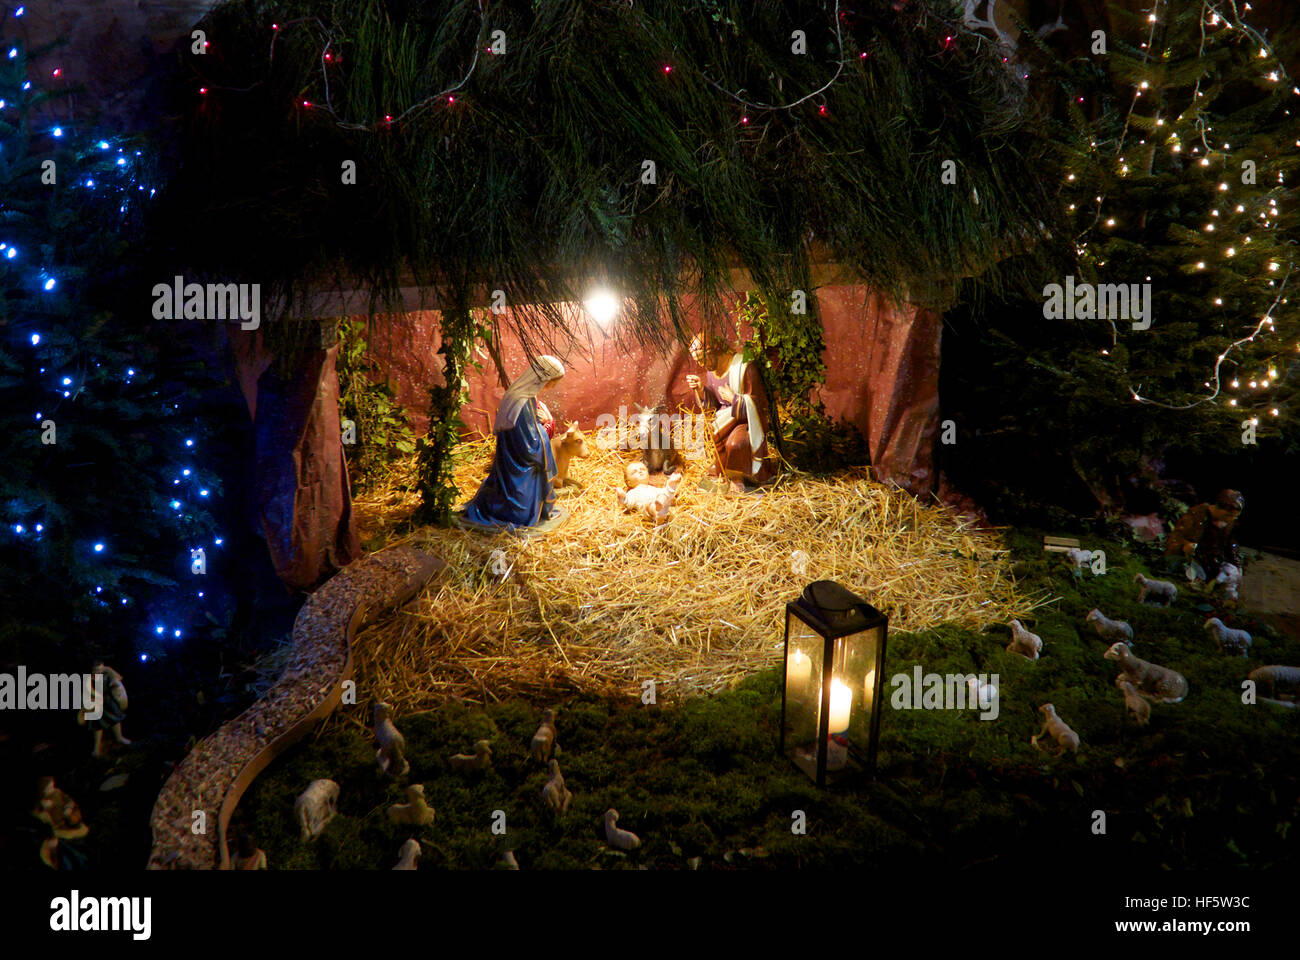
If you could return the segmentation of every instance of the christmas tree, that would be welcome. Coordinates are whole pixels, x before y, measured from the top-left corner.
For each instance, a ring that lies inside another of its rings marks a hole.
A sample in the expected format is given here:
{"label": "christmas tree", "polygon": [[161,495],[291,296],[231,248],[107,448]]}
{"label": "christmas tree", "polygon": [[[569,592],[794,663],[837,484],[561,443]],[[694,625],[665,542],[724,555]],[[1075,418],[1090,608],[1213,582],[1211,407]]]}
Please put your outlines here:
{"label": "christmas tree", "polygon": [[195,373],[174,332],[151,326],[147,299],[131,305],[131,291],[143,289],[130,270],[152,188],[146,152],[126,137],[99,137],[71,117],[62,66],[53,68],[44,87],[31,61],[49,51],[28,51],[18,37],[23,9],[16,8],[0,22],[0,432],[5,442],[0,476],[0,612],[0,661],[71,670],[90,666],[76,661],[92,653],[148,660],[202,621],[203,581],[223,543],[208,508],[219,494],[219,481],[203,461],[204,432],[192,407],[187,378]]}

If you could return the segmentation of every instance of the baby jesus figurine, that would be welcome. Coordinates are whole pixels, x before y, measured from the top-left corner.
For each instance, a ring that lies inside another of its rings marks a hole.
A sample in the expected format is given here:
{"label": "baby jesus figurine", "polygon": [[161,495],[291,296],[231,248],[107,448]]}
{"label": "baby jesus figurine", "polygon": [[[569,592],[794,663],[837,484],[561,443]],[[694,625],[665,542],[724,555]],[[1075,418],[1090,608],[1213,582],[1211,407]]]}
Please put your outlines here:
{"label": "baby jesus figurine", "polygon": [[657,524],[666,522],[682,476],[680,472],[672,473],[665,486],[661,488],[648,483],[649,475],[647,465],[639,460],[625,465],[625,482],[628,489],[617,491],[618,501],[623,508],[643,513]]}

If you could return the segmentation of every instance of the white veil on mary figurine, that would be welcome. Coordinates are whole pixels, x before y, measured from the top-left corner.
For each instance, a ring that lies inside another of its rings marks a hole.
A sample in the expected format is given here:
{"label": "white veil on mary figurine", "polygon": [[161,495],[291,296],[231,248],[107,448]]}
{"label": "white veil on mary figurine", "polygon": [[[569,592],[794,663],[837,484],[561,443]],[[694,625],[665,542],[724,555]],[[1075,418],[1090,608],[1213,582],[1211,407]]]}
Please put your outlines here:
{"label": "white veil on mary figurine", "polygon": [[561,379],[565,373],[564,365],[555,356],[543,355],[533,360],[529,368],[510,385],[501,402],[494,425],[496,448],[490,473],[459,517],[475,526],[508,528],[534,527],[547,521],[557,512],[553,482],[556,468],[549,432],[539,411],[538,393]]}

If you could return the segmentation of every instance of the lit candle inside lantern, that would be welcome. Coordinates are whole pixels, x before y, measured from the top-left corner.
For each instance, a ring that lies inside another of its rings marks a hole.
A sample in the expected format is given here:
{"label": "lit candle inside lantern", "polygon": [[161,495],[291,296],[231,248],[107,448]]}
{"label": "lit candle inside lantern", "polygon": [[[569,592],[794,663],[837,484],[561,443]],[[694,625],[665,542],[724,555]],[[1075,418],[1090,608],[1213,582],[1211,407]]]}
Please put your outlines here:
{"label": "lit candle inside lantern", "polygon": [[829,721],[829,733],[842,733],[848,729],[852,698],[851,689],[838,678],[833,678],[831,686]]}
{"label": "lit candle inside lantern", "polygon": [[870,708],[872,703],[874,687],[876,678],[876,673],[874,668],[867,672],[864,684],[864,708]]}
{"label": "lit candle inside lantern", "polygon": [[801,691],[806,687],[810,680],[812,667],[810,658],[801,650],[796,649],[792,654],[787,665],[789,685],[794,688]]}

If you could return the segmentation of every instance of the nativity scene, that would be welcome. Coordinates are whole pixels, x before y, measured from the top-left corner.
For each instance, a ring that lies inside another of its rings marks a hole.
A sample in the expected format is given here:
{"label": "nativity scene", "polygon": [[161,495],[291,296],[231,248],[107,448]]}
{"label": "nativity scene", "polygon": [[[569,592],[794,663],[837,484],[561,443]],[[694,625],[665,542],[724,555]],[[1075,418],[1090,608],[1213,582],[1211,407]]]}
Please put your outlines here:
{"label": "nativity scene", "polygon": [[[89,10],[57,63],[58,20],[0,6],[0,258],[0,383],[10,444],[0,527],[0,753],[17,830],[0,848],[20,872],[136,871],[164,899],[194,870],[253,870],[280,895],[293,871],[336,871],[349,897],[376,896],[355,872],[546,871],[559,903],[575,871],[921,875],[958,880],[990,897],[1067,860],[1090,916],[1117,912],[1097,880],[1120,862],[1136,872],[1284,875],[1300,861],[1300,531],[1293,502],[1300,325],[1292,298],[1297,219],[1289,158],[1300,92],[1286,72],[1300,14],[1280,3],[1055,2],[946,0],[349,1],[229,0],[121,13],[142,35],[115,47],[116,26]],[[151,314],[147,294],[160,277],[207,292],[168,316]],[[1086,285],[1107,316],[1057,316],[1047,291]],[[358,916],[405,916],[386,901]]]}

